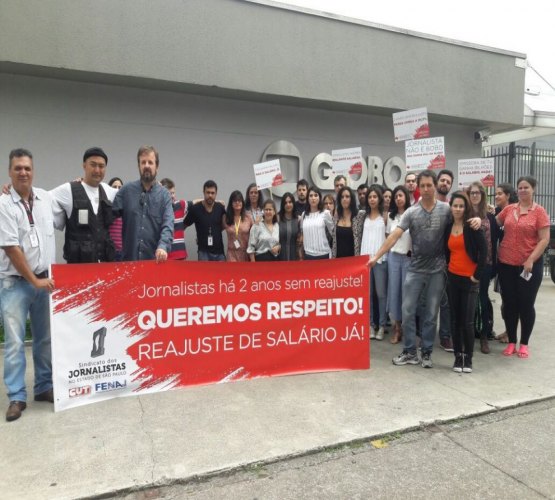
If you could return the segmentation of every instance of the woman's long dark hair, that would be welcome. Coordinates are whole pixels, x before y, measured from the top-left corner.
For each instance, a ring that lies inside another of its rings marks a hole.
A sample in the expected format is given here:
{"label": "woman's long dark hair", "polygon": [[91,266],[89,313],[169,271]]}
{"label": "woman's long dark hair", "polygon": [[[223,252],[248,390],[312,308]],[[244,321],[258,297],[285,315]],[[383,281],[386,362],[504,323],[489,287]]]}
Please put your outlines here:
{"label": "woman's long dark hair", "polygon": [[243,196],[241,192],[236,190],[231,193],[227,206],[225,220],[227,225],[231,225],[234,224],[234,217],[233,202],[239,200],[242,202],[241,215],[241,220],[243,220],[245,216],[245,202]]}
{"label": "woman's long dark hair", "polygon": [[293,194],[289,192],[287,192],[282,196],[281,201],[279,213],[279,220],[285,220],[285,204],[288,199],[292,200],[293,206],[293,216],[294,218],[296,214],[295,211],[295,199]]}
{"label": "woman's long dark hair", "polygon": [[368,188],[368,192],[366,198],[366,213],[369,214],[371,213],[371,209],[368,200],[369,195],[373,192],[377,194],[379,199],[378,208],[380,215],[383,215],[384,208],[384,204],[383,191],[381,186],[377,184],[373,184]]}
{"label": "woman's long dark hair", "polygon": [[[251,204],[249,194],[250,190],[254,187],[256,188],[257,187],[256,183],[250,183],[246,190],[245,199],[245,209],[247,210],[251,210]],[[258,194],[258,203],[257,205],[259,209],[262,209],[263,207],[264,200],[262,192],[259,190],[257,190]]]}
{"label": "woman's long dark hair", "polygon": [[121,178],[117,177],[114,177],[109,180],[108,185],[112,187],[112,186],[115,181],[119,181],[123,187],[123,183],[124,184]]}
{"label": "woman's long dark hair", "polygon": [[452,193],[449,203],[450,206],[452,206],[454,200],[458,198],[458,199],[462,199],[465,205],[465,210],[463,216],[463,224],[467,224],[468,219],[472,216],[473,208],[468,196],[466,192],[458,190]]}
{"label": "woman's long dark hair", "polygon": [[400,191],[404,194],[405,198],[405,203],[404,210],[406,211],[410,206],[410,195],[407,188],[403,185],[399,185],[394,188],[392,195],[392,199],[390,205],[390,218],[393,219],[396,217],[399,211],[397,205],[395,201],[396,194]]}
{"label": "woman's long dark hair", "polygon": [[315,193],[319,196],[318,211],[321,212],[323,211],[323,200],[321,190],[314,186],[311,186],[308,190],[307,194],[308,214],[311,212],[309,198],[311,192]]}
{"label": "woman's long dark hair", "polygon": [[516,192],[513,186],[509,183],[502,183],[497,186],[497,187],[503,191],[508,198],[508,203],[510,204],[517,203],[518,201],[518,197]]}
{"label": "woman's long dark hair", "polygon": [[341,203],[341,199],[343,192],[347,191],[350,195],[351,199],[350,203],[349,208],[351,212],[351,220],[353,220],[357,213],[356,197],[352,189],[346,186],[340,189],[337,195],[336,206],[336,211],[339,218],[343,217],[344,210]]}

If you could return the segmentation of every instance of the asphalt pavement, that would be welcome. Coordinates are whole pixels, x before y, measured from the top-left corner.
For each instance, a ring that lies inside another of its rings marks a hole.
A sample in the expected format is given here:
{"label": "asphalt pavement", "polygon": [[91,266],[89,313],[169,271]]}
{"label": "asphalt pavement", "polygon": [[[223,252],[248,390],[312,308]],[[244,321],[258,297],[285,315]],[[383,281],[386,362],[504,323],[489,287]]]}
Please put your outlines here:
{"label": "asphalt pavement", "polygon": [[[400,352],[400,347],[391,345],[387,334],[383,342],[372,341],[370,370],[278,377],[183,389],[136,397],[121,398],[55,413],[51,404],[30,402],[22,417],[13,423],[0,419],[0,490],[3,499],[54,499],[123,496],[175,484],[186,484],[228,475],[246,467],[254,470],[276,463],[346,446],[352,446],[428,428],[431,424],[444,425],[479,415],[495,414],[510,408],[555,397],[555,344],[552,340],[555,320],[555,284],[545,278],[536,302],[537,319],[530,345],[530,359],[501,356],[504,345],[493,341],[491,355],[482,355],[477,344],[472,375],[452,373],[453,355],[436,347],[433,354],[434,369],[424,369],[419,366],[393,366],[390,359]],[[384,476],[384,488],[375,491],[378,497],[393,496],[393,487],[403,487],[399,496],[424,497],[419,490],[411,496],[410,483],[402,486],[403,475],[412,471],[410,463],[405,471]],[[434,458],[433,447],[425,451],[408,447],[403,452],[416,467]],[[553,425],[537,425],[537,439],[553,440]],[[534,495],[555,497],[554,484],[537,484]],[[484,488],[483,498],[510,498],[503,491]],[[504,330],[499,313],[499,295],[490,293],[495,300],[496,331]],[[461,488],[479,488],[472,469],[468,469],[468,484],[461,483]],[[436,450],[448,449],[452,441],[438,433]],[[533,498],[530,485],[525,485],[519,494],[519,498]],[[485,445],[487,436],[472,439],[474,447]],[[453,450],[455,461],[465,459],[460,447]],[[524,444],[527,432],[523,430],[514,435]],[[553,421],[553,411],[545,413],[545,422]],[[451,471],[451,464],[441,463],[436,466]],[[270,489],[259,498],[272,498]],[[32,371],[28,369],[28,384],[32,385]],[[543,467],[544,457],[538,456],[539,466]],[[432,478],[438,473],[431,467],[429,472]],[[554,470],[552,452],[549,469]]]}

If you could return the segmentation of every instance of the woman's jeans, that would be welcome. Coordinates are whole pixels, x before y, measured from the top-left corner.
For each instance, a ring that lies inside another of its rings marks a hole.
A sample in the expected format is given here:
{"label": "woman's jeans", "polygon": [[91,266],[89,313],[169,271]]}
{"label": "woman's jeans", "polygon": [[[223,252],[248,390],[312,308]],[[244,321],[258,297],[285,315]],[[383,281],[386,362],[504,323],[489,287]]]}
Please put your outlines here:
{"label": "woman's jeans", "polygon": [[499,263],[498,268],[498,272],[501,285],[501,293],[503,302],[504,318],[506,329],[510,343],[517,343],[517,328],[519,320],[521,325],[521,334],[520,345],[528,345],[535,321],[535,310],[534,306],[536,297],[543,278],[543,256],[534,263],[532,270],[532,276],[528,281],[520,276],[523,270],[523,266],[512,266],[507,264]]}
{"label": "woman's jeans", "polygon": [[474,346],[474,319],[480,283],[473,283],[469,277],[461,276],[447,272],[447,293],[450,307],[451,329],[454,350],[455,354],[466,353],[467,356],[472,357]]}
{"label": "woman's jeans", "polygon": [[388,264],[386,260],[384,262],[376,264],[371,270],[371,290],[375,290],[378,300],[378,307],[379,311],[376,311],[373,307],[371,313],[371,323],[380,327],[385,327],[387,318],[387,298],[388,276]]}
{"label": "woman's jeans", "polygon": [[7,388],[9,400],[25,402],[27,398],[25,383],[26,362],[24,340],[27,316],[30,315],[33,341],[32,350],[34,365],[34,395],[40,394],[52,388],[51,342],[50,337],[49,302],[49,294],[47,290],[38,290],[21,277],[10,276],[0,280],[0,305],[2,312],[5,336],[4,357],[4,381]]}

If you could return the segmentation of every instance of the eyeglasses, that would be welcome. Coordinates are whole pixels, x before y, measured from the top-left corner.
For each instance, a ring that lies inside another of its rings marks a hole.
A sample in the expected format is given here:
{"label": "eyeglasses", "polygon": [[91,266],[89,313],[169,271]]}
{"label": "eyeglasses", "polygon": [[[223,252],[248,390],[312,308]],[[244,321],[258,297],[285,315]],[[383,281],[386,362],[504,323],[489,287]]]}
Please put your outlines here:
{"label": "eyeglasses", "polygon": [[479,191],[471,191],[470,194],[472,196],[481,196],[481,192]]}

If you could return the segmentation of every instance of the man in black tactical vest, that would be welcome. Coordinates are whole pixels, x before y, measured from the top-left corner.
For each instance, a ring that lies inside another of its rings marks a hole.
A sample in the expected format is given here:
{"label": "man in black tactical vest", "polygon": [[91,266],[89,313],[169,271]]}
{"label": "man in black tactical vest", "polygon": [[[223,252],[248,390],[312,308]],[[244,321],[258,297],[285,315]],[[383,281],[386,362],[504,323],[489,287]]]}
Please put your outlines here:
{"label": "man in black tactical vest", "polygon": [[65,225],[65,242],[63,250],[64,259],[69,263],[111,262],[115,260],[115,247],[110,237],[108,228],[113,221],[112,208],[112,202],[117,191],[103,182],[108,161],[106,153],[100,147],[94,147],[89,149],[84,153],[83,162],[84,175],[82,181],[74,181],[60,186],[51,191],[54,201],[54,211],[57,229],[62,229]]}

